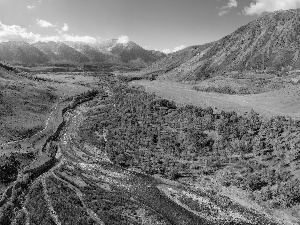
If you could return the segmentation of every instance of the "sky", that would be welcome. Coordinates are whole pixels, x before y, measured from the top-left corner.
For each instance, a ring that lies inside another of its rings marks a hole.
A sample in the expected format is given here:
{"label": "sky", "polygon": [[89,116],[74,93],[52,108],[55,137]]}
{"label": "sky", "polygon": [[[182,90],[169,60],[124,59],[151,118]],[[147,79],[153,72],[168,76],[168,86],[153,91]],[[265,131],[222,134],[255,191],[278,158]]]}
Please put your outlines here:
{"label": "sky", "polygon": [[115,38],[121,43],[132,41],[147,49],[154,49],[168,53],[173,52],[192,45],[199,45],[217,40],[231,33],[240,27],[266,13],[275,11],[296,8],[300,7],[300,0],[0,0],[0,42],[20,40],[32,43],[38,41],[81,41],[89,43]]}

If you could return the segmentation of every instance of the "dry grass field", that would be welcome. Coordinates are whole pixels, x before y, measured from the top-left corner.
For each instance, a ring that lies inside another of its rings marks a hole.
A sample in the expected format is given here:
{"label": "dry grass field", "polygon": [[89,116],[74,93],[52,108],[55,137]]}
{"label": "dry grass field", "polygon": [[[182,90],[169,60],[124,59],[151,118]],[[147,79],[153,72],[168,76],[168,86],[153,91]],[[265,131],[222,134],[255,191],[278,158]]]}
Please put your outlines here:
{"label": "dry grass field", "polygon": [[38,78],[34,75],[19,75],[12,73],[6,73],[3,71],[0,75],[0,119],[1,123],[0,130],[0,139],[1,153],[11,152],[12,148],[19,152],[20,146],[17,145],[19,140],[26,140],[36,134],[50,132],[52,128],[48,124],[53,125],[58,117],[58,114],[65,105],[64,100],[83,93],[91,89],[87,85],[95,83],[95,78],[86,76],[79,76],[75,79],[71,76],[66,74],[57,76],[55,74],[47,75],[40,74]]}
{"label": "dry grass field", "polygon": [[252,109],[264,116],[270,117],[271,116],[286,116],[294,118],[300,118],[300,85],[290,85],[281,89],[258,94],[238,95],[233,95],[210,92],[204,92],[193,90],[194,85],[163,81],[155,81],[142,80],[138,81],[132,81],[131,86],[143,86],[147,92],[153,92],[162,97],[173,100],[181,104],[190,104],[203,107],[207,107],[209,106],[217,110],[231,111],[235,111],[242,114]]}

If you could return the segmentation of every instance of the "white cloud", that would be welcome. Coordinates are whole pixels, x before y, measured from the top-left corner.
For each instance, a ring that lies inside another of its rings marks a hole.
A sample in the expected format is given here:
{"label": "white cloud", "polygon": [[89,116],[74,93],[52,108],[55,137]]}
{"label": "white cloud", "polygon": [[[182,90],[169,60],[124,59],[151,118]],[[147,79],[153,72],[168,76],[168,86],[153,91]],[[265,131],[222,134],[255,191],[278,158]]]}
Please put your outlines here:
{"label": "white cloud", "polygon": [[37,24],[41,27],[45,28],[50,27],[54,27],[56,26],[51,23],[47,21],[43,20],[37,19]]}
{"label": "white cloud", "polygon": [[163,49],[162,52],[166,54],[173,53],[181,50],[185,48],[187,46],[183,45],[182,45],[175,47],[173,50],[169,49]]}
{"label": "white cloud", "polygon": [[15,41],[24,41],[29,43],[33,43],[39,41],[45,42],[54,41],[72,41],[76,42],[78,41],[88,43],[93,43],[97,41],[97,39],[93,37],[87,36],[82,36],[65,34],[59,33],[58,35],[48,36],[43,36],[39,34],[35,34],[31,32],[28,32],[26,28],[23,28],[17,25],[13,25],[9,26],[4,24],[0,21],[0,42]]}
{"label": "white cloud", "polygon": [[63,41],[78,42],[93,43],[97,41],[97,39],[93,37],[87,36],[83,36],[71,35],[65,34],[61,36],[62,40]]}
{"label": "white cloud", "polygon": [[64,26],[62,27],[62,31],[66,31],[65,32],[69,30],[69,28],[68,24],[64,23]]}
{"label": "white cloud", "polygon": [[118,38],[117,43],[124,44],[128,44],[129,42],[129,37],[124,35],[123,35]]}
{"label": "white cloud", "polygon": [[236,8],[238,4],[236,0],[229,0],[229,2],[227,3],[228,4],[220,8],[221,11],[219,12],[219,16],[222,16],[226,14],[230,11],[231,8]]}
{"label": "white cloud", "polygon": [[59,41],[64,42],[64,41],[71,42],[82,42],[92,44],[90,43],[94,43],[98,40],[96,38],[88,36],[68,35],[70,34],[59,34],[61,35],[47,36],[42,36],[38,35],[38,36],[35,41],[35,42],[39,41],[46,42],[52,41],[57,42]]}
{"label": "white cloud", "polygon": [[16,25],[11,25],[11,26],[3,24],[2,24],[0,20],[0,42],[11,41],[23,41],[30,42],[28,43],[35,42],[39,37],[40,39],[40,35],[34,34],[31,32],[29,32],[25,29],[27,28],[21,28],[20,26]]}
{"label": "white cloud", "polygon": [[185,45],[181,45],[176,47],[173,49],[173,52],[176,52],[181,50],[185,48]]}
{"label": "white cloud", "polygon": [[249,7],[245,7],[243,12],[247,15],[260,15],[264,12],[274,12],[272,11],[282,10],[295,9],[300,7],[300,0],[254,0]]}
{"label": "white cloud", "polygon": [[166,54],[172,53],[172,50],[170,49],[163,49],[162,52]]}
{"label": "white cloud", "polygon": [[28,5],[27,8],[31,10],[32,9],[36,8],[36,6],[32,6]]}
{"label": "white cloud", "polygon": [[42,3],[42,1],[40,1],[42,0],[38,1],[38,3]]}

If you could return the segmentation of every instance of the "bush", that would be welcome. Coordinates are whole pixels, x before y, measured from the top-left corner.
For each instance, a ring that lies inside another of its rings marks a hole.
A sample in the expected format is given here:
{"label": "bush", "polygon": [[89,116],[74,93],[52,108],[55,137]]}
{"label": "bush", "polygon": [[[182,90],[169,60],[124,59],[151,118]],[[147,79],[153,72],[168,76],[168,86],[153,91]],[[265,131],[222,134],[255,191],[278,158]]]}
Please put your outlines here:
{"label": "bush", "polygon": [[17,162],[14,156],[10,156],[12,157],[7,158],[1,163],[0,168],[1,173],[0,174],[0,182],[4,183],[8,183],[13,181],[16,180],[18,173],[19,162]]}

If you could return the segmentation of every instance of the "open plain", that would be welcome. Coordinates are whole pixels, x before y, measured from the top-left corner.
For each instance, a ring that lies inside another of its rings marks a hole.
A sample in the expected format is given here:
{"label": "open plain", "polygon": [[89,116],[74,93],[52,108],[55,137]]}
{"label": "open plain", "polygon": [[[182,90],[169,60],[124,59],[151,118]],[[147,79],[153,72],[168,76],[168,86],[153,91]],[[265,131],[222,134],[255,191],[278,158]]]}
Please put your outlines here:
{"label": "open plain", "polygon": [[180,104],[189,104],[204,107],[211,107],[219,111],[223,110],[226,111],[235,111],[241,114],[253,110],[266,117],[279,116],[284,116],[296,119],[300,119],[300,85],[290,85],[282,89],[259,94],[249,94],[245,95],[239,94],[226,94],[211,92],[198,91],[194,89],[195,85],[164,81],[155,81],[144,80],[140,81],[132,81],[129,85],[136,86],[143,86],[147,92],[152,92],[164,98],[173,100]]}

